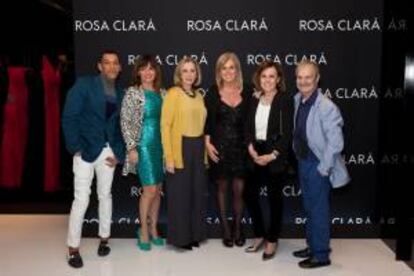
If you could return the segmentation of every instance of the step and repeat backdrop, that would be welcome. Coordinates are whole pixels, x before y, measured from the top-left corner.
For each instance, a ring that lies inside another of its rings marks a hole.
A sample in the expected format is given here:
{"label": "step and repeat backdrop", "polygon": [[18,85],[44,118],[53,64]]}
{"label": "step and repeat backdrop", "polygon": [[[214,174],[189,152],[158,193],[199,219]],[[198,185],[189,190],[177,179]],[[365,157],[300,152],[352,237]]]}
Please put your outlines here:
{"label": "step and repeat backdrop", "polygon": [[[375,235],[377,224],[392,224],[393,220],[375,216],[376,172],[379,162],[392,162],[393,156],[377,156],[379,104],[381,99],[398,97],[400,91],[392,89],[380,89],[382,42],[383,32],[391,28],[399,28],[399,22],[384,22],[382,2],[373,0],[336,2],[325,0],[308,1],[304,0],[283,1],[275,0],[238,1],[234,0],[222,1],[217,0],[201,1],[143,1],[101,0],[98,4],[91,0],[74,0],[75,59],[77,75],[96,73],[96,61],[102,49],[114,49],[119,51],[123,69],[120,80],[124,88],[130,84],[132,65],[136,57],[147,53],[154,54],[162,67],[165,88],[172,85],[172,73],[179,60],[185,55],[190,55],[200,62],[203,75],[202,87],[208,94],[208,87],[214,83],[214,69],[216,60],[223,51],[234,51],[241,60],[244,80],[249,82],[256,67],[262,60],[269,59],[282,64],[287,77],[288,90],[291,95],[296,94],[294,72],[295,64],[304,59],[310,59],[319,64],[321,69],[321,88],[341,109],[345,122],[345,143],[344,156],[353,180],[348,187],[334,191],[332,195],[332,223],[335,235],[349,237]],[[123,178],[117,175],[113,185],[114,214],[113,223],[116,236],[131,233],[138,223],[136,206],[139,195],[139,186],[133,178]],[[285,206],[283,236],[290,237],[301,235],[297,230],[307,221],[300,211],[300,191],[297,185],[295,175],[291,174],[283,188]],[[210,211],[206,221],[211,227],[212,237],[219,227],[215,198],[215,184],[210,182]],[[97,226],[96,203],[91,205],[85,220],[86,232]],[[165,208],[162,208],[160,223],[165,226]],[[247,211],[243,223],[249,226],[251,221]],[[263,186],[261,196],[266,197],[266,187]]]}

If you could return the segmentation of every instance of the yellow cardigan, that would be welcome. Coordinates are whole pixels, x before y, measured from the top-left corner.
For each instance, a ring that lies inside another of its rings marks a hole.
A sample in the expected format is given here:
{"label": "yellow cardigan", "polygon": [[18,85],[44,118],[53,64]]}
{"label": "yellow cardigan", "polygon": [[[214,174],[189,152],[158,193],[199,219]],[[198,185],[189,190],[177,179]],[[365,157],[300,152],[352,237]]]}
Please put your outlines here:
{"label": "yellow cardigan", "polygon": [[[200,116],[200,120],[197,125],[188,125],[188,118],[183,115],[182,106],[183,104],[188,103],[187,95],[184,94],[180,87],[173,87],[168,90],[163,102],[161,117],[161,132],[164,155],[166,163],[174,162],[174,167],[180,169],[184,168],[182,149],[182,138],[184,129],[193,128],[199,131],[203,136],[206,116]],[[196,101],[195,104],[201,104],[203,109],[205,109],[203,96],[198,92],[196,92],[196,97],[190,101]],[[205,151],[205,157],[204,159],[206,165],[207,163],[207,155]]]}

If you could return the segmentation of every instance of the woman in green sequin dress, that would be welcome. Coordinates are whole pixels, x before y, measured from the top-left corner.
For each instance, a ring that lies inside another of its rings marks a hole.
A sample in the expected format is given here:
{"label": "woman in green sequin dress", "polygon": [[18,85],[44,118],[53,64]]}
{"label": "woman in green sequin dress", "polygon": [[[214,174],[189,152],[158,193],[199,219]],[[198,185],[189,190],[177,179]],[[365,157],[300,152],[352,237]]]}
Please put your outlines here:
{"label": "woman in green sequin dress", "polygon": [[164,178],[163,165],[163,154],[161,141],[160,122],[162,99],[160,94],[161,80],[161,74],[160,67],[152,56],[144,56],[137,60],[134,66],[134,85],[128,88],[124,97],[121,112],[121,127],[127,150],[127,159],[124,166],[123,174],[133,173],[138,175],[143,191],[139,201],[140,230],[137,231],[138,247],[142,250],[147,251],[151,249],[151,242],[155,245],[161,245],[165,242],[158,235],[157,227],[160,199],[161,184]]}

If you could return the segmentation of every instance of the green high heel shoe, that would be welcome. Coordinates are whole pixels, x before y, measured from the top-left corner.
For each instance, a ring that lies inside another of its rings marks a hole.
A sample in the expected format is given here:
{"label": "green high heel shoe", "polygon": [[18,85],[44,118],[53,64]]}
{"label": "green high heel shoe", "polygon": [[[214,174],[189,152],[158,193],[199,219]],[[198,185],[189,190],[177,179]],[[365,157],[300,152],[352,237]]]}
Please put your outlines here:
{"label": "green high heel shoe", "polygon": [[140,237],[140,229],[138,229],[136,233],[137,235],[137,246],[140,250],[145,251],[150,251],[151,249],[151,243],[149,242],[141,242]]}
{"label": "green high heel shoe", "polygon": [[164,246],[165,242],[164,239],[159,236],[155,237],[151,237],[151,241],[154,245],[159,246]]}
{"label": "green high heel shoe", "polygon": [[[154,236],[153,237],[150,230],[150,239],[153,245],[154,244],[156,246],[164,246],[165,244],[165,243],[164,239],[159,236],[160,235]],[[152,225],[152,221],[150,225],[151,227]],[[156,230],[155,230],[155,232],[159,232]],[[156,229],[156,227],[154,228]]]}

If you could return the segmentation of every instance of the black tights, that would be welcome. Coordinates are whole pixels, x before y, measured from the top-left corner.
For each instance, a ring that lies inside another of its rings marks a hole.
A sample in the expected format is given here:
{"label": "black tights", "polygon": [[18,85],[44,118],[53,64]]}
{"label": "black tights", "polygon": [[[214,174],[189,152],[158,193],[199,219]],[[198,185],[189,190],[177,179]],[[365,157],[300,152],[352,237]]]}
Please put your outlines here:
{"label": "black tights", "polygon": [[[243,194],[245,180],[241,178],[232,178],[233,207],[233,211],[234,233],[235,237],[239,237],[241,234],[241,223],[243,212],[244,205]],[[217,198],[220,215],[221,220],[222,224],[223,234],[225,238],[229,238],[231,235],[231,230],[227,220],[227,192],[229,184],[228,180],[224,178],[221,178],[217,180],[218,187],[217,190]]]}

